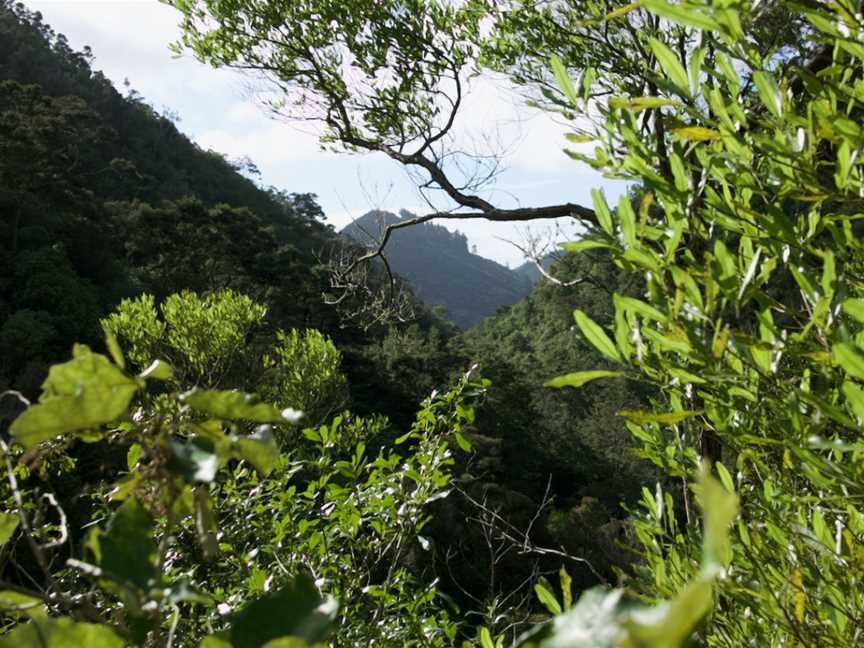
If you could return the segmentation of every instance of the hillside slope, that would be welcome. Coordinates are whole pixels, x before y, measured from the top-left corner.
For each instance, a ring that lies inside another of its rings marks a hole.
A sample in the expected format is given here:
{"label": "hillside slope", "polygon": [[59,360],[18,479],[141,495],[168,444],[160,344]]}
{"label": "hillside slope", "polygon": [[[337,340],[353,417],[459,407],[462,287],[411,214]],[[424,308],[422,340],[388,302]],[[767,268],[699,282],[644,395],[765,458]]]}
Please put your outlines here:
{"label": "hillside slope", "polygon": [[[466,237],[431,222],[394,231],[387,246],[387,258],[392,270],[409,281],[418,297],[427,304],[443,306],[451,320],[463,328],[474,327],[485,317],[495,313],[500,307],[514,304],[531,292],[534,283],[529,278],[493,261],[470,252]],[[340,232],[363,245],[373,244],[387,225],[412,217],[410,213],[403,211],[400,216],[385,211],[370,211]]]}

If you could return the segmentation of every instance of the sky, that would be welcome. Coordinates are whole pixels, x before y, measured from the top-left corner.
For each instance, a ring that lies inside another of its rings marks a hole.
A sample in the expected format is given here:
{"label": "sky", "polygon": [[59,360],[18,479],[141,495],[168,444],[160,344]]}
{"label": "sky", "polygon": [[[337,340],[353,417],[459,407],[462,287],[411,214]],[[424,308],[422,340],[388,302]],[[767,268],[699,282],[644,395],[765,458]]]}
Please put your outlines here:
{"label": "sky", "polygon": [[[402,166],[380,154],[352,155],[321,151],[316,135],[308,127],[271,119],[251,98],[249,79],[236,71],[210,68],[186,54],[176,59],[167,46],[179,37],[177,11],[155,0],[23,0],[26,6],[43,14],[44,20],[79,50],[89,44],[95,57],[93,67],[103,72],[122,91],[126,79],[157,111],[169,111],[180,117],[178,128],[203,148],[212,149],[233,158],[249,157],[261,171],[261,183],[291,192],[316,194],[329,222],[339,229],[371,209],[425,213],[429,210]],[[502,207],[551,205],[568,202],[591,205],[590,189],[600,186],[614,202],[624,185],[607,181],[585,165],[572,160],[561,152],[567,127],[548,115],[525,108],[516,92],[500,79],[483,78],[473,84],[456,127],[459,139],[476,141],[490,133],[504,152],[504,170],[484,196]],[[451,220],[438,221],[444,226],[463,232],[482,255],[513,267],[524,261],[522,253],[508,241],[523,245],[531,236],[547,240],[555,234],[562,240],[574,238],[578,230],[569,219],[557,223],[546,221],[518,225],[475,220],[455,223]]]}

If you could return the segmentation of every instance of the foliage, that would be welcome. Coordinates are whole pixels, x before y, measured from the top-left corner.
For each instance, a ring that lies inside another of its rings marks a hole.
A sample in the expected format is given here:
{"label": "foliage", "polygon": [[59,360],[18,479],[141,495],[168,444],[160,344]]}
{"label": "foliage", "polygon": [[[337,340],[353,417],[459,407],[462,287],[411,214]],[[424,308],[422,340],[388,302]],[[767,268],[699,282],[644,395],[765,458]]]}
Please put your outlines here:
{"label": "foliage", "polygon": [[[100,646],[143,645],[261,646],[286,635],[313,645],[333,632],[338,645],[365,645],[395,640],[401,645],[451,645],[457,628],[442,608],[436,590],[417,576],[429,503],[447,496],[451,461],[450,441],[474,415],[467,401],[482,395],[488,384],[465,375],[454,390],[427,398],[412,428],[392,446],[367,454],[367,444],[380,434],[387,421],[345,415],[303,433],[305,447],[280,455],[270,428],[296,422],[295,413],[225,386],[226,372],[215,389],[187,389],[201,376],[217,376],[206,364],[223,364],[264,310],[240,294],[225,292],[201,299],[188,292],[163,304],[164,322],[158,321],[152,298],[124,302],[105,327],[122,334],[145,371],[130,374],[115,338],[107,338],[113,360],[78,345],[71,361],[52,367],[39,402],[28,407],[9,429],[15,443],[43,454],[45,462],[72,437],[126,448],[126,464],[97,495],[96,523],[82,543],[71,546],[67,517],[54,495],[48,499],[61,518],[35,536],[32,519],[43,514],[38,480],[30,476],[22,452],[2,444],[7,469],[9,506],[1,524],[9,555],[21,558],[28,550],[37,567],[26,587],[14,586],[31,601],[69,617],[47,619],[42,612],[13,630],[8,639],[16,645],[35,645],[40,635],[59,645],[69,642]],[[319,335],[283,335],[280,343],[300,342],[290,359],[312,367],[323,347],[332,361],[339,354]],[[285,373],[279,384],[297,393],[306,375]],[[145,360],[147,350],[171,352],[180,369],[159,358]],[[59,569],[53,565],[63,551],[71,557]],[[211,331],[209,345],[200,334],[205,328]],[[170,309],[183,307],[179,321]]]}
{"label": "foliage", "polygon": [[263,357],[262,362],[269,371],[261,390],[264,397],[284,407],[292,406],[305,412],[307,426],[315,426],[322,423],[346,402],[348,394],[347,382],[341,371],[342,356],[330,340],[317,330],[310,329],[303,332],[293,329],[289,332],[277,331],[276,344],[271,352]]}
{"label": "foliage", "polygon": [[[621,412],[631,433],[643,443],[643,454],[670,475],[685,478],[702,462],[713,460],[726,488],[741,493],[742,507],[730,568],[717,587],[720,601],[700,635],[708,646],[766,645],[779,642],[801,645],[840,646],[854,645],[861,621],[861,519],[856,502],[861,498],[861,318],[857,307],[862,291],[860,211],[863,176],[857,153],[861,147],[861,22],[852,1],[797,7],[805,24],[798,35],[801,47],[817,54],[806,65],[776,44],[756,46],[744,33],[757,20],[748,3],[672,3],[654,0],[640,4],[669,22],[668,34],[645,38],[644,47],[653,53],[652,96],[644,100],[621,84],[612,86],[617,97],[599,105],[595,129],[585,133],[598,143],[595,156],[577,156],[610,175],[643,183],[646,193],[638,211],[623,200],[613,212],[597,194],[598,224],[579,246],[608,248],[617,264],[647,278],[644,299],[616,295],[614,323],[608,329],[577,313],[577,323],[584,338],[627,373],[660,389],[651,409]],[[697,564],[699,532],[691,520],[688,492],[684,491],[684,525],[673,511],[673,499],[658,488],[656,497],[645,492],[643,516],[635,528],[647,560],[635,584],[647,600],[681,591]],[[569,108],[580,111],[598,87],[586,80],[576,89],[560,73]],[[642,137],[638,120],[647,107],[668,131],[656,139]]]}

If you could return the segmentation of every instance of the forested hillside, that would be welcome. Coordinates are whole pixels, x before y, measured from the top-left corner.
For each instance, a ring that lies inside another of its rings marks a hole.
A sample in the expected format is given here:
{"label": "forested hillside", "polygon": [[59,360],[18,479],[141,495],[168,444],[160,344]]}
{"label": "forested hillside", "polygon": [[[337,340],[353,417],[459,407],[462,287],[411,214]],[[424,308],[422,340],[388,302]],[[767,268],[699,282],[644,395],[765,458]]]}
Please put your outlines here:
{"label": "forested hillside", "polygon": [[[864,24],[861,1],[659,0],[549,3],[428,0],[171,0],[183,35],[174,46],[213,66],[239,68],[272,85],[267,107],[284,117],[318,120],[327,150],[379,153],[405,166],[422,189],[451,205],[404,228],[408,215],[370,214],[359,223],[391,235],[393,246],[357,245],[332,232],[314,198],[300,187],[261,189],[218,153],[200,150],[133,90],[123,96],[37,14],[10,0],[0,4],[0,648],[92,647],[313,648],[325,647],[650,648],[772,646],[844,648],[861,644],[864,619],[864,169]],[[531,105],[568,122],[568,157],[631,188],[614,206],[598,188],[589,205],[496,203],[496,157],[467,151],[452,129],[465,112],[464,91],[477,75],[510,80]],[[459,218],[512,222],[564,217],[580,220],[584,233],[537,283],[467,252],[466,239],[428,221]],[[495,312],[464,332],[423,305],[389,268],[399,262],[441,282],[415,280],[417,296],[447,305],[454,320],[468,327],[483,312]]]}
{"label": "forested hillside", "polygon": [[[499,264],[469,251],[467,239],[464,235],[452,232],[439,225],[428,223],[393,231],[387,250],[387,259],[393,271],[408,280],[418,298],[431,306],[438,305],[446,308],[446,316],[461,327],[470,328],[502,307],[512,305],[530,292],[533,282],[522,275]],[[403,212],[398,216],[388,212],[372,211],[357,219],[343,229],[342,233],[364,246],[376,245],[386,227],[414,217],[410,212]]]}

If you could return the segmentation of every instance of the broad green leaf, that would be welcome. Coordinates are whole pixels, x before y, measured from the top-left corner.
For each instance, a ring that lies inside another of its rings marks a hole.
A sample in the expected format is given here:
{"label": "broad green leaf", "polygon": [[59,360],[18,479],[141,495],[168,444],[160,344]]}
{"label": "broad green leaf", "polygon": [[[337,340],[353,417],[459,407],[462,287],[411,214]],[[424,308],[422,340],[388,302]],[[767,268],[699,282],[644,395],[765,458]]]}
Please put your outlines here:
{"label": "broad green leaf", "polygon": [[666,425],[673,425],[692,417],[700,415],[704,412],[700,410],[694,411],[684,411],[661,413],[639,410],[620,410],[617,415],[624,417],[633,422],[639,424],[656,423]]}
{"label": "broad green leaf", "polygon": [[208,483],[214,479],[219,466],[219,458],[212,443],[204,439],[196,439],[189,441],[184,441],[172,439],[168,443],[169,453],[168,469],[181,476],[189,483],[201,482]]}
{"label": "broad green leaf", "polygon": [[68,618],[55,618],[53,619],[36,619],[16,627],[0,638],[0,648],[123,648],[125,643],[109,626],[87,623],[78,623]]}
{"label": "broad green leaf", "polygon": [[66,363],[51,367],[48,377],[43,384],[43,394],[39,402],[29,407],[10,425],[10,432],[26,449],[60,434],[93,428],[115,421],[127,412],[131,400],[138,388],[137,382],[111,363],[106,357],[79,348],[77,357]]}
{"label": "broad green leaf", "polygon": [[653,37],[649,41],[650,46],[664,72],[669,79],[677,88],[682,95],[686,96],[690,96],[689,78],[685,69],[675,53],[663,42]]}
{"label": "broad green leaf", "polygon": [[574,311],[574,319],[585,337],[595,348],[608,358],[621,363],[621,358],[615,345],[599,325],[597,324],[582,311],[578,309]]}
{"label": "broad green leaf", "polygon": [[132,471],[137,464],[139,460],[141,455],[142,449],[141,445],[137,443],[133,443],[128,450],[126,459],[127,465],[127,470]]}
{"label": "broad green leaf", "polygon": [[256,395],[243,393],[235,390],[226,391],[194,389],[181,395],[181,400],[194,409],[220,419],[237,420],[245,420],[263,423],[296,423],[303,414],[291,409],[280,410],[272,404],[261,402]]}
{"label": "broad green leaf", "polygon": [[560,605],[556,598],[543,583],[539,582],[535,584],[534,588],[539,600],[547,609],[550,613],[557,616],[563,613]]}
{"label": "broad green leaf", "polygon": [[832,350],[832,357],[836,363],[840,365],[848,374],[860,380],[864,380],[864,356],[858,348],[851,344],[847,343],[838,343],[833,345]]}
{"label": "broad green leaf", "polygon": [[17,592],[5,590],[7,591],[0,591],[0,613],[11,616],[21,616],[33,619],[45,619],[48,615],[45,603],[42,599]]}
{"label": "broad green leaf", "polygon": [[591,381],[602,378],[620,377],[626,374],[619,371],[597,370],[588,371],[576,372],[560,376],[547,381],[544,386],[553,388],[572,387],[577,388]]}
{"label": "broad green leaf", "polygon": [[5,513],[0,513],[0,547],[6,544],[11,538],[19,524],[20,520],[18,515],[4,512]]}
{"label": "broad green leaf", "polygon": [[87,540],[86,545],[93,555],[95,564],[102,570],[104,578],[137,587],[146,591],[158,585],[162,580],[156,564],[157,547],[154,537],[154,523],[152,517],[136,499],[129,499],[112,515],[105,530],[94,529]]}
{"label": "broad green leaf", "polygon": [[157,359],[152,362],[149,367],[138,376],[143,379],[154,379],[166,381],[173,379],[173,371],[170,365],[165,361]]}
{"label": "broad green leaf", "polygon": [[258,427],[251,435],[237,439],[234,445],[234,453],[239,458],[247,461],[260,473],[265,476],[270,474],[275,466],[279,453],[279,448],[273,436],[270,426],[263,425]]}
{"label": "broad green leaf", "polygon": [[248,605],[231,619],[230,634],[230,645],[234,648],[263,648],[269,641],[285,637],[297,637],[309,643],[323,641],[328,635],[336,616],[337,606],[332,599],[323,600],[310,577],[301,575],[289,582],[278,591],[268,594]]}

